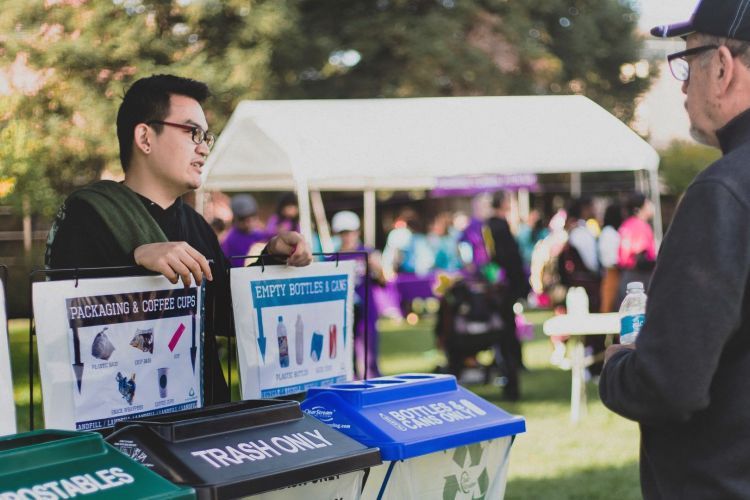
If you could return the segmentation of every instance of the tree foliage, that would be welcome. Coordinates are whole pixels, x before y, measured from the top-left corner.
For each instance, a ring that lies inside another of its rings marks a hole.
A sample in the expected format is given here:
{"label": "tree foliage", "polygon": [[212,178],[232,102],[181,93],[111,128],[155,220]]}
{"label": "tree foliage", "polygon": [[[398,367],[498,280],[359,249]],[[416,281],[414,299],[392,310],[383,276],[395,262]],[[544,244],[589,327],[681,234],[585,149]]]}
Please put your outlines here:
{"label": "tree foliage", "polygon": [[673,141],[666,149],[660,152],[661,159],[660,170],[661,176],[670,193],[679,196],[685,191],[698,173],[719,158],[720,154],[719,150],[695,143],[684,141]]}
{"label": "tree foliage", "polygon": [[563,94],[578,93],[587,95],[628,123],[632,118],[635,98],[649,87],[650,75],[640,78],[622,75],[621,66],[638,61],[641,41],[635,30],[637,18],[629,2],[614,0],[526,0],[522,2],[502,0],[374,0],[368,1],[304,0],[299,3],[299,29],[292,40],[276,53],[274,69],[280,76],[278,94],[285,97],[303,98],[394,97],[474,95]]}
{"label": "tree foliage", "polygon": [[216,129],[222,126],[239,99],[267,96],[274,80],[269,68],[273,49],[294,26],[294,11],[283,1],[155,1],[121,0],[103,1],[63,0],[29,1],[1,0],[0,34],[0,68],[6,83],[0,92],[12,97],[0,109],[0,127],[5,135],[17,136],[26,145],[10,155],[5,147],[0,158],[0,177],[17,178],[17,188],[33,186],[41,179],[46,183],[46,203],[32,204],[33,211],[49,215],[67,192],[96,178],[104,169],[119,172],[115,126],[116,111],[124,91],[135,79],[157,73],[174,73],[206,81],[216,95],[207,106],[208,119]]}
{"label": "tree foliage", "polygon": [[626,0],[225,0],[0,0],[0,140],[0,182],[10,178],[15,187],[3,201],[19,206],[19,192],[29,195],[33,212],[50,215],[65,193],[98,177],[103,170],[119,172],[114,120],[122,94],[135,79],[155,73],[169,72],[206,81],[215,95],[205,108],[212,128],[219,132],[240,99],[329,98],[585,93],[627,122],[633,117],[633,100],[648,87],[649,78],[623,78],[622,65],[637,62],[640,41],[635,33],[636,16]]}

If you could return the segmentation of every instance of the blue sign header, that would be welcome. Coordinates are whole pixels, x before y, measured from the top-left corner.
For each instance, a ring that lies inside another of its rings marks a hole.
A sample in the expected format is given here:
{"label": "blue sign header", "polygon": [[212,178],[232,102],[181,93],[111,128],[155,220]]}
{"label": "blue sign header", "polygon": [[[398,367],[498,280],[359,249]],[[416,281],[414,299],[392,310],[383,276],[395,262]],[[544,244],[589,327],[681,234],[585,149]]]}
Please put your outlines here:
{"label": "blue sign header", "polygon": [[348,288],[348,277],[345,273],[340,275],[320,276],[288,279],[250,281],[250,286],[254,307],[258,309],[266,307],[302,304],[340,300],[346,300]]}

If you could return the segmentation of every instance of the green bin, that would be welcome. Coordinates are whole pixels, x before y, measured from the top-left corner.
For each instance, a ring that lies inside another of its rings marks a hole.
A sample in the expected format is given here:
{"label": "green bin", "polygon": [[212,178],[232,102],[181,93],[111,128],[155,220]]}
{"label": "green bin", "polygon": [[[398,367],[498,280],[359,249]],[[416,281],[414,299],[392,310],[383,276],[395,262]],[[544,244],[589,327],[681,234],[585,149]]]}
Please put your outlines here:
{"label": "green bin", "polygon": [[195,494],[192,488],[177,486],[127,457],[105,442],[100,434],[55,430],[44,430],[0,437],[0,500],[12,500],[34,498],[50,500],[74,498],[81,496],[86,498],[131,499],[195,499]]}

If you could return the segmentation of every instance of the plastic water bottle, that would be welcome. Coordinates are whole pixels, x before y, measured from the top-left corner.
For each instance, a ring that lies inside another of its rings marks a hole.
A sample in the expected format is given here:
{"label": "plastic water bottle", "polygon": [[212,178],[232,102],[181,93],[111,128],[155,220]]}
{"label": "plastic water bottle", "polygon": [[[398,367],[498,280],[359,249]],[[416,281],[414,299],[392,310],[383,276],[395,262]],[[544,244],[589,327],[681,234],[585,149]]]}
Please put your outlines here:
{"label": "plastic water bottle", "polygon": [[283,316],[278,316],[277,332],[277,336],[279,349],[279,356],[280,366],[283,368],[289,367],[290,360],[289,357],[289,352],[288,339],[286,327],[283,322]]}
{"label": "plastic water bottle", "polygon": [[634,343],[645,321],[645,314],[647,297],[644,291],[643,283],[639,282],[629,282],[626,287],[627,293],[619,309],[621,327],[620,334],[620,344],[630,344]]}
{"label": "plastic water bottle", "polygon": [[296,362],[299,366],[303,363],[304,353],[304,327],[302,319],[300,314],[298,314],[295,325],[295,356]]}

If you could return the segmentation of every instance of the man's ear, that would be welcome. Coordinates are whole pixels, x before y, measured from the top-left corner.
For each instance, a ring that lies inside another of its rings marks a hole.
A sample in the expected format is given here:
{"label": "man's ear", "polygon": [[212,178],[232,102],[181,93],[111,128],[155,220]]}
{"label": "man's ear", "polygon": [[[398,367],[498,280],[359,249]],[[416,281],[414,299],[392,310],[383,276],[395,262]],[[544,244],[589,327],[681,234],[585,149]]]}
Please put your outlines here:
{"label": "man's ear", "polygon": [[720,93],[726,93],[736,76],[736,61],[730,50],[726,46],[722,46],[717,49],[718,56],[717,61],[718,67],[714,68],[714,74]]}
{"label": "man's ear", "polygon": [[151,129],[145,123],[141,123],[135,126],[134,133],[134,145],[141,150],[144,154],[149,154],[151,150],[150,139],[149,141]]}

